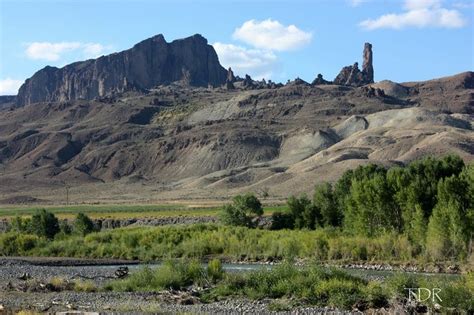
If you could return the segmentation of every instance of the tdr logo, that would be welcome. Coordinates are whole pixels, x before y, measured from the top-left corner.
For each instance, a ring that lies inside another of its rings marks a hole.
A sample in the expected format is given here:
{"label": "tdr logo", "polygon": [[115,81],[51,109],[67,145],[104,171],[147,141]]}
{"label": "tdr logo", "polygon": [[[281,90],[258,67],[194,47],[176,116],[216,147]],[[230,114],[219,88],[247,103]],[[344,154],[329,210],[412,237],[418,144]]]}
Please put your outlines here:
{"label": "tdr logo", "polygon": [[418,302],[423,302],[428,300],[431,298],[433,303],[439,302],[443,302],[439,295],[442,289],[438,288],[434,288],[430,289],[426,288],[406,288],[404,289],[408,291],[408,298],[410,302],[414,300]]}

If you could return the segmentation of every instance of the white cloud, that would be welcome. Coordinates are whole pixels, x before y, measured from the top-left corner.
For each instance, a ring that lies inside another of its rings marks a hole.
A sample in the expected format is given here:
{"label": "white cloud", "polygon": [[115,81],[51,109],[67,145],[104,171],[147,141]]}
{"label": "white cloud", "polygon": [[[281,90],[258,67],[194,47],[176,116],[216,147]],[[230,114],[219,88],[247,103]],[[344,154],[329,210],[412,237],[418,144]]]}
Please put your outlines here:
{"label": "white cloud", "polygon": [[255,79],[260,79],[264,78],[267,79],[271,78],[277,66],[277,56],[273,53],[274,52],[256,49],[249,49],[231,44],[224,44],[216,41],[213,46],[219,57],[219,61],[225,68],[232,67],[234,73],[242,77],[246,74],[250,75]]}
{"label": "white cloud", "polygon": [[12,78],[5,78],[7,79],[0,80],[0,95],[16,95],[18,92],[19,87],[22,85],[24,81],[20,80],[10,79]]}
{"label": "white cloud", "polygon": [[50,43],[52,42],[34,42],[27,44],[26,52],[26,56],[31,59],[36,60],[57,61],[62,58],[66,55],[64,54],[81,51],[84,58],[92,58],[97,57],[109,50],[110,48],[97,43],[66,42]]}
{"label": "white cloud", "polygon": [[242,41],[259,49],[279,51],[295,50],[309,43],[312,38],[312,34],[301,30],[294,25],[285,26],[278,21],[269,19],[263,21],[251,20],[244,22],[242,26],[238,27],[233,34],[233,38]]}
{"label": "white cloud", "polygon": [[103,44],[93,43],[85,43],[87,44],[83,44],[83,52],[85,57],[88,58],[96,58],[106,53],[106,52],[110,51],[110,47],[106,46],[101,45]]}
{"label": "white cloud", "polygon": [[383,28],[400,29],[411,27],[423,28],[428,27],[451,28],[459,28],[464,26],[467,22],[459,11],[454,9],[449,9],[442,7],[441,0],[405,0],[404,5],[405,12],[398,14],[389,14],[383,15],[375,19],[368,19],[358,24],[365,29],[372,30]]}

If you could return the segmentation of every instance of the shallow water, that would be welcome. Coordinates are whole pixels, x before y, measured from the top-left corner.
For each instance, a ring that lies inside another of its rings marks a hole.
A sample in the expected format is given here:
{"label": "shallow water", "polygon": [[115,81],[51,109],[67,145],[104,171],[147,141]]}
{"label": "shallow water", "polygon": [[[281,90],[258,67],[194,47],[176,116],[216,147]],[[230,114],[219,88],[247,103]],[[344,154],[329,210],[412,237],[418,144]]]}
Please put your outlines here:
{"label": "shallow water", "polygon": [[[395,270],[394,271],[382,270],[372,270],[358,269],[340,268],[351,275],[367,278],[385,278],[393,275],[402,274],[409,274],[432,277],[443,278],[451,281],[461,276],[458,274],[431,273],[417,272],[411,272]],[[260,264],[254,263],[237,264],[235,263],[223,263],[223,269],[228,272],[246,272],[258,270],[271,269],[277,265]],[[126,265],[132,271],[147,266],[151,268],[156,268],[162,265],[161,263],[154,263],[150,264],[146,264]],[[97,265],[95,266],[85,266],[81,268],[99,268],[109,270],[115,270],[123,265]],[[203,263],[203,267],[208,264]]]}

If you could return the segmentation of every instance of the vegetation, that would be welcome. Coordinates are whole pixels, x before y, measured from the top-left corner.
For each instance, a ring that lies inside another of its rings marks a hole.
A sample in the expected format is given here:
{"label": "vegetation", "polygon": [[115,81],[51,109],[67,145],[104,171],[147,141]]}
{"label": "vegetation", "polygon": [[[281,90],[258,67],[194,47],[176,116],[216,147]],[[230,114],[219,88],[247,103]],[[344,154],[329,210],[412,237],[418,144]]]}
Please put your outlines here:
{"label": "vegetation", "polygon": [[210,257],[235,260],[262,261],[282,260],[286,258],[293,258],[337,262],[351,261],[390,262],[394,263],[415,262],[428,263],[429,257],[419,256],[416,247],[411,244],[406,236],[396,233],[388,233],[378,237],[356,236],[349,235],[339,230],[331,228],[312,230],[268,230],[210,224],[154,227],[145,227],[123,228],[92,233],[85,236],[74,234],[64,237],[59,233],[53,241],[35,235],[12,232],[0,234],[0,255],[60,256],[65,257],[134,259],[150,261],[172,258],[189,258],[202,259]]}
{"label": "vegetation", "polygon": [[15,217],[12,221],[9,228],[10,231],[26,234],[26,233],[40,237],[44,237],[48,239],[52,239],[59,234],[62,239],[73,232],[80,235],[84,236],[94,231],[95,229],[93,222],[88,216],[82,213],[78,213],[74,221],[72,227],[66,220],[59,222],[59,221],[54,214],[43,209],[37,211],[32,217],[24,219],[21,217]]}
{"label": "vegetation", "polygon": [[[186,206],[173,204],[167,205],[154,205],[104,204],[83,204],[79,205],[47,206],[43,207],[45,210],[54,214],[61,219],[65,218],[70,219],[74,218],[77,213],[83,213],[92,218],[103,217],[121,218],[138,217],[146,216],[147,217],[160,217],[180,215],[187,215],[191,216],[204,215],[216,215],[220,209],[210,207],[194,208],[190,208]],[[31,216],[37,212],[38,207],[30,206],[10,206],[1,206],[0,213],[0,217],[7,218],[13,218],[17,216],[25,217]]]}
{"label": "vegetation", "polygon": [[[214,206],[192,207],[181,205],[108,205],[80,204],[82,205],[46,206],[4,206],[0,206],[0,218],[4,218],[12,220],[19,216],[25,219],[31,216],[37,212],[39,208],[43,209],[54,214],[59,220],[66,219],[71,220],[75,218],[78,213],[85,213],[90,219],[105,218],[119,219],[136,218],[157,218],[183,216],[218,216],[222,210],[222,206]],[[264,213],[270,215],[274,212],[286,209],[286,205],[273,205],[264,207]]]}
{"label": "vegetation", "polygon": [[195,284],[201,286],[211,281],[207,272],[203,267],[200,262],[196,261],[185,262],[181,261],[168,261],[156,270],[146,267],[140,271],[135,273],[124,279],[111,282],[105,287],[106,290],[123,291],[160,291],[166,289],[172,289],[177,290],[182,289],[190,285]]}
{"label": "vegetation", "polygon": [[284,213],[277,212],[273,213],[273,229],[314,229],[331,227],[339,229],[348,235],[371,238],[395,234],[407,240],[413,250],[412,257],[418,254],[428,256],[435,260],[457,259],[462,260],[472,254],[474,237],[474,170],[474,165],[465,166],[463,161],[458,156],[448,156],[441,159],[429,158],[413,162],[405,167],[395,167],[388,170],[376,165],[367,165],[345,172],[334,186],[328,183],[317,186],[312,201],[304,195],[298,198],[293,196],[288,199],[288,211]]}
{"label": "vegetation", "polygon": [[94,224],[90,218],[86,215],[82,213],[79,213],[76,218],[73,224],[73,231],[76,233],[84,236],[94,231],[95,229]]}
{"label": "vegetation", "polygon": [[[122,291],[160,291],[166,289],[182,290],[191,285],[201,286],[210,284],[210,289],[202,291],[199,295],[201,301],[208,302],[218,300],[223,298],[240,296],[252,299],[259,299],[268,298],[277,299],[272,306],[275,310],[291,309],[291,305],[282,303],[277,301],[288,301],[295,303],[335,307],[340,309],[351,310],[356,304],[359,309],[378,308],[385,307],[392,303],[405,300],[407,296],[406,288],[424,287],[441,289],[439,295],[442,300],[443,307],[452,308],[469,312],[474,310],[474,275],[470,274],[451,281],[447,281],[441,277],[428,277],[400,274],[389,277],[386,282],[370,281],[349,274],[339,269],[321,267],[317,265],[310,265],[303,267],[297,267],[287,262],[269,269],[263,269],[245,273],[222,273],[217,280],[210,271],[215,261],[208,264],[207,269],[197,261],[186,262],[180,261],[169,261],[155,269],[146,267],[134,273],[126,279],[115,280],[105,285],[105,290]],[[435,303],[431,300],[425,302],[429,308],[433,308]]]}
{"label": "vegetation", "polygon": [[413,162],[404,168],[398,167],[388,169],[374,165],[363,166],[348,171],[333,185],[325,183],[316,187],[312,200],[306,196],[289,197],[286,211],[273,211],[271,230],[254,229],[258,217],[263,214],[262,204],[254,195],[235,196],[232,204],[223,207],[222,219],[226,226],[211,224],[205,225],[128,228],[95,233],[92,221],[84,214],[78,214],[72,227],[63,221],[59,223],[55,215],[45,210],[37,211],[32,218],[14,218],[9,233],[0,234],[0,255],[25,255],[139,259],[145,261],[184,257],[201,259],[210,256],[242,260],[281,260],[287,258],[305,258],[323,261],[360,261],[423,262],[448,261],[463,262],[474,265],[473,243],[474,229],[474,176],[473,165],[465,166],[460,158],[449,156],[441,159],[429,158]]}
{"label": "vegetation", "polygon": [[236,226],[244,226],[251,227],[255,225],[254,220],[255,218],[263,215],[263,209],[261,204],[259,200],[252,194],[247,194],[245,195],[239,195],[233,198],[233,203],[224,206],[221,215],[221,220],[224,224]]}

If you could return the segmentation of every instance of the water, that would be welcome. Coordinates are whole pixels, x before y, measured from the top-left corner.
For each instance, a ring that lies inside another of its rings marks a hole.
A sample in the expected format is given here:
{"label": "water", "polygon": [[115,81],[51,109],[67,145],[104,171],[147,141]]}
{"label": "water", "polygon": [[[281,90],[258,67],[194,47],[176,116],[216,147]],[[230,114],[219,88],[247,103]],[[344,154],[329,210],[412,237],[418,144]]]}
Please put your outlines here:
{"label": "water", "polygon": [[[383,279],[398,274],[409,274],[432,277],[442,278],[448,280],[452,280],[461,276],[458,274],[443,274],[435,273],[413,272],[400,271],[396,270],[392,271],[384,270],[376,270],[354,269],[343,268],[344,271],[352,275],[370,279]],[[268,270],[273,268],[277,265],[273,265],[250,263],[246,264],[226,263],[222,264],[224,270],[228,272],[247,272],[259,270]],[[161,263],[154,263],[150,264],[146,264],[126,265],[132,272],[146,266],[152,268],[156,268],[162,265]],[[124,265],[97,265],[95,266],[85,266],[82,268],[99,268],[107,270],[115,270]],[[203,263],[204,268],[207,264]]]}

